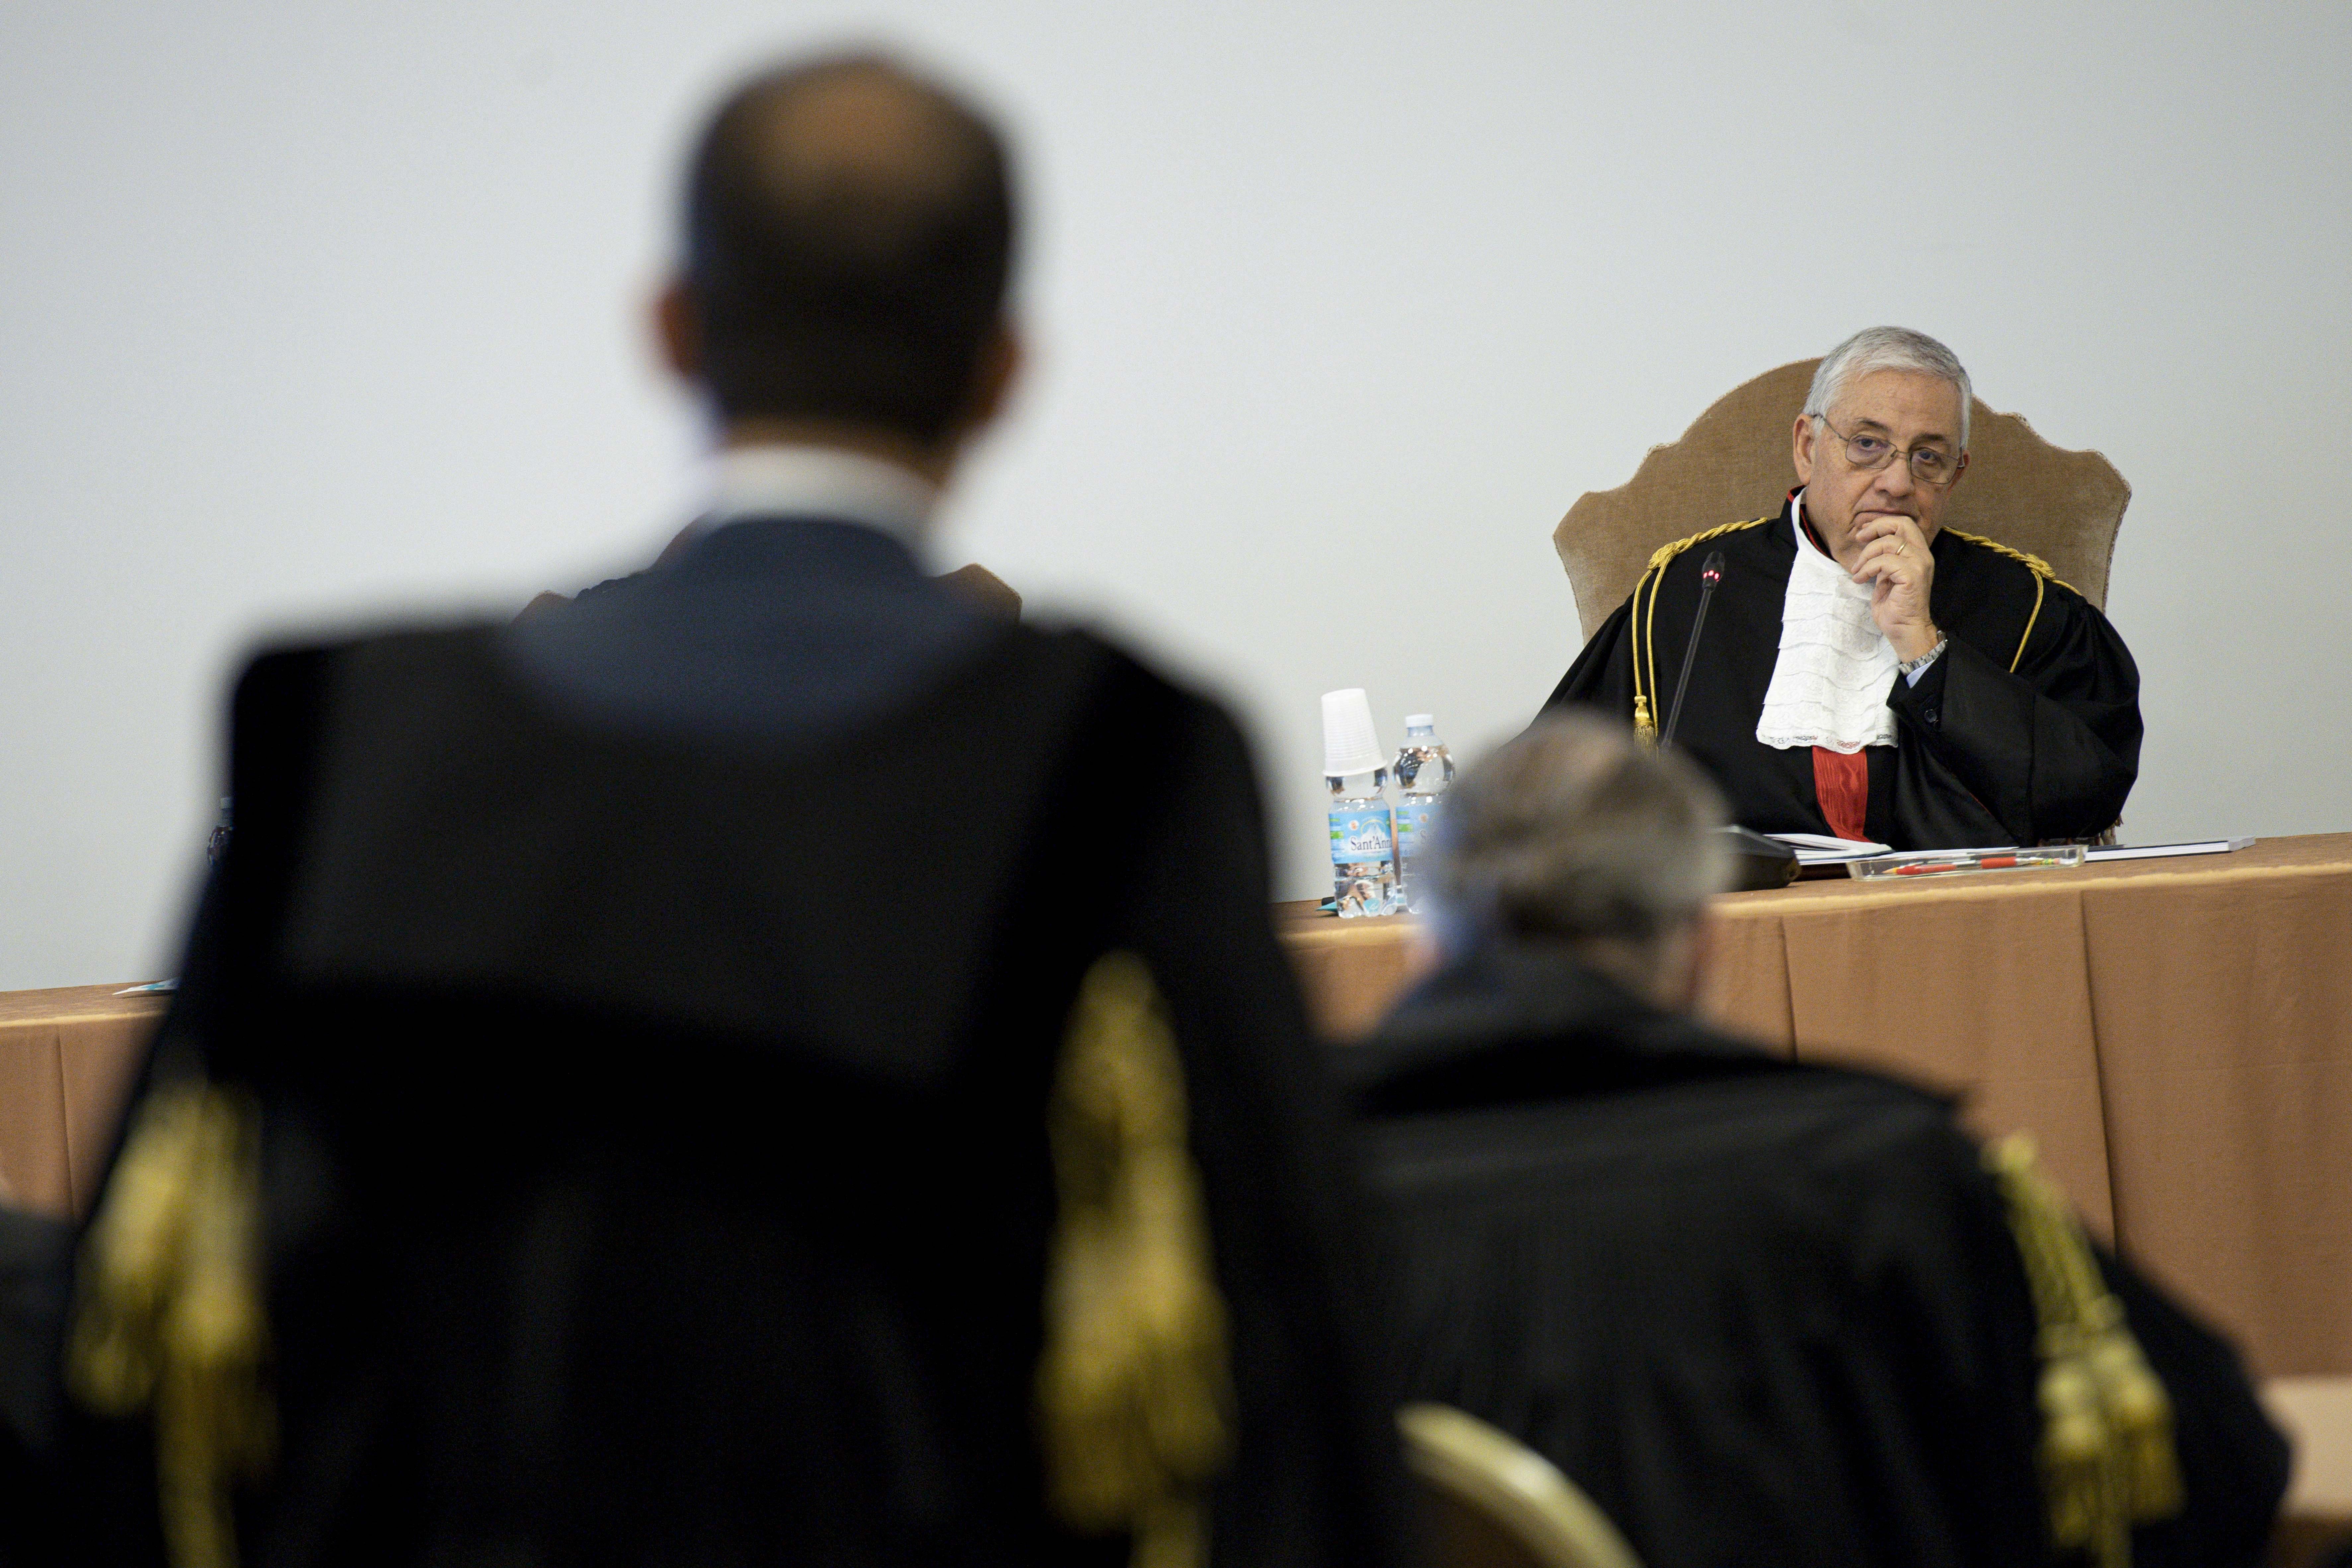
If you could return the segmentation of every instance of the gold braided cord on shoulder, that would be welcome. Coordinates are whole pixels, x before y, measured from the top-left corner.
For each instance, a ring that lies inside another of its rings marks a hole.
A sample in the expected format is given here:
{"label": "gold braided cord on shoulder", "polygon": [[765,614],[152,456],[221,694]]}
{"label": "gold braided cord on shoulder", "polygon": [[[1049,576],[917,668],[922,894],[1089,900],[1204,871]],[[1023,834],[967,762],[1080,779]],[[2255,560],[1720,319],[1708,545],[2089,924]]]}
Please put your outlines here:
{"label": "gold braided cord on shoulder", "polygon": [[2044,600],[2046,582],[2054,580],[2036,573],[2034,579],[2036,595],[2033,606],[2009,668],[2012,674],[2017,670],[2038,619],[2039,613]]}
{"label": "gold braided cord on shoulder", "polygon": [[2047,583],[2055,583],[2072,592],[2080,592],[2055,576],[2053,569],[2042,558],[1986,537],[1950,528],[1941,530],[1961,540],[1982,547],[2026,565],[2034,575],[2036,598],[2022,637],[2009,668],[2013,674],[2020,664],[2042,605]]}
{"label": "gold braided cord on shoulder", "polygon": [[1086,974],[1073,1007],[1047,1117],[1059,1209],[1051,1245],[1045,1305],[1045,1340],[1035,1372],[1034,1398],[1050,1504],[1064,1524],[1085,1535],[1128,1534],[1131,1568],[1204,1568],[1208,1542],[1203,1490],[1231,1453],[1231,1390],[1225,1305],[1214,1278],[1201,1176],[1190,1152],[1184,1074],[1166,1007],[1142,959],[1122,951],[1101,957]]}
{"label": "gold braided cord on shoulder", "polygon": [[1778,520],[1779,512],[1750,519],[1737,521],[1720,525],[1660,547],[1650,559],[1647,569],[1654,572],[1662,568],[1679,554],[1699,544],[1728,533],[1763,525]]}
{"label": "gold braided cord on shoulder", "polygon": [[275,1411],[261,1384],[269,1336],[259,1279],[258,1111],[249,1098],[195,1080],[159,1089],[143,1102],[86,1239],[67,1353],[68,1385],[88,1408],[120,1418],[152,1413],[161,1520],[173,1568],[234,1568],[237,1560],[229,1495],[235,1480],[261,1474],[275,1448]]}
{"label": "gold braided cord on shoulder", "polygon": [[2063,1550],[2084,1550],[2098,1568],[2129,1568],[2131,1526],[2178,1514],[2184,1500],[2168,1394],[2148,1365],[2070,1209],[2037,1165],[2032,1139],[2017,1133],[1985,1152],[1985,1163],[2000,1183],[2038,1318],[2039,1403],[2043,1422],[2039,1458],[2053,1542]]}
{"label": "gold braided cord on shoulder", "polygon": [[[1723,524],[1663,546],[1654,552],[1642,578],[1638,580],[1633,599],[1633,661],[1635,724],[1638,736],[1646,741],[1655,741],[1657,717],[1649,710],[1659,693],[1654,661],[1654,622],[1655,600],[1664,568],[1681,552],[1722,535],[1769,523],[1779,517],[1779,513]],[[1641,589],[1643,583],[1650,584],[1650,609],[1646,624],[1641,609]],[[1646,660],[1648,680],[1645,691],[1643,677]]]}
{"label": "gold braided cord on shoulder", "polygon": [[2047,562],[2037,556],[1986,537],[1947,527],[1940,531],[1969,542],[1980,546],[2028,566],[2039,576],[2056,583],[2073,592],[2080,592],[2055,576],[2054,570]]}
{"label": "gold braided cord on shoulder", "polygon": [[1649,582],[1649,615],[1658,615],[1658,576],[1662,576],[1656,566],[1645,566],[1633,584],[1633,620],[1625,629],[1633,639],[1633,733],[1643,741],[1658,742],[1658,718],[1649,709],[1649,697],[1658,682],[1655,658],[1651,658],[1651,688],[1642,687],[1642,585]]}

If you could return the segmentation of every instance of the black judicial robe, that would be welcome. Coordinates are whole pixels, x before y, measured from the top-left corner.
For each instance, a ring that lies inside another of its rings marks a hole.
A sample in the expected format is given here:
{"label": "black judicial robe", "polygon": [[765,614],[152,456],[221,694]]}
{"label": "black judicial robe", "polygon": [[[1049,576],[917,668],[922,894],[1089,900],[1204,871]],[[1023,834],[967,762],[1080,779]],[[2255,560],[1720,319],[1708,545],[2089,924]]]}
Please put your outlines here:
{"label": "black judicial robe", "polygon": [[1269,921],[1263,825],[1245,744],[1225,715],[1092,635],[1013,626],[962,608],[881,535],[827,523],[733,524],[682,563],[521,626],[394,634],[264,656],[240,681],[232,728],[238,831],[208,892],[158,1052],[258,1096],[280,1460],[240,1513],[247,1568],[362,1563],[1123,1563],[1125,1541],[1070,1537],[1049,1519],[1031,1415],[1054,1190],[1045,1108],[1079,977],[1107,951],[1139,954],[1171,1010],[1230,1337],[1237,1446],[1212,1495],[1213,1561],[1350,1568],[1399,1562],[1402,1486],[1363,1301],[1360,1190],[1339,1157],[1341,1116]]}
{"label": "black judicial robe", "polygon": [[[1900,849],[1995,846],[2095,837],[2116,822],[2135,779],[2142,730],[2133,658],[2105,616],[2037,560],[1946,528],[1933,541],[1932,617],[1951,645],[1915,686],[1895,676],[1886,700],[1896,715],[1896,745],[1869,749],[1868,836]],[[1715,778],[1738,824],[1763,832],[1830,833],[1817,797],[1811,749],[1765,747],[1754,735],[1780,647],[1781,609],[1797,544],[1789,504],[1778,515],[1688,541],[1599,628],[1546,704],[1583,702],[1632,720],[1637,695],[1663,730],[1698,605],[1700,566],[1713,549],[1724,552],[1727,570],[1709,610],[1674,742]]]}
{"label": "black judicial robe", "polygon": [[[1943,1100],[1877,1075],[1781,1060],[1654,1008],[1559,957],[1492,949],[1451,964],[1410,995],[1371,1041],[1343,1057],[1396,1240],[1388,1291],[1400,1380],[1414,1397],[1453,1404],[1520,1437],[1559,1465],[1617,1524],[1648,1568],[2039,1563],[2051,1558],[2037,1472],[2035,1312],[2000,1193]],[[2137,1565],[2258,1563],[2287,1477],[2287,1453],[2229,1347],[2104,1252],[2108,1283],[2174,1405],[2187,1504],[2180,1517],[2134,1531]]]}
{"label": "black judicial robe", "polygon": [[57,1521],[63,1411],[58,1371],[62,1353],[72,1226],[61,1220],[0,1205],[0,1564],[18,1562],[33,1541],[42,1541]]}

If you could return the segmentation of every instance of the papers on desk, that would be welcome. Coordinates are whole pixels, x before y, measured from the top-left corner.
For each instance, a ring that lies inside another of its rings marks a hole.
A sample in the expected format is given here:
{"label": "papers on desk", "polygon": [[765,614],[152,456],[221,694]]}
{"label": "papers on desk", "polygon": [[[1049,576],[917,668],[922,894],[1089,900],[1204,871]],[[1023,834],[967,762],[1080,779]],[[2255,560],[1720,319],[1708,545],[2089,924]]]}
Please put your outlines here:
{"label": "papers on desk", "polygon": [[179,987],[180,983],[177,977],[128,987],[114,994],[117,996],[175,992]]}
{"label": "papers on desk", "polygon": [[1891,853],[1891,846],[1872,842],[1848,840],[1827,836],[1801,833],[1769,834],[1774,840],[1789,847],[1796,855],[1801,866],[1836,864]]}
{"label": "papers on desk", "polygon": [[[1767,836],[1794,850],[1801,866],[1834,865],[1891,854],[1890,847],[1881,844],[1846,840],[1821,835],[1785,833]],[[2093,846],[2085,850],[2084,860],[2091,864],[2139,859],[2226,853],[2249,847],[2259,840],[2251,837],[2204,841],[2142,846]],[[2014,853],[2011,849],[1967,851],[1971,854]]]}
{"label": "papers on desk", "polygon": [[2092,864],[2137,859],[2225,853],[2252,847],[2258,840],[2252,837],[2216,840],[2146,846],[2094,846],[2087,850],[2086,858]]}

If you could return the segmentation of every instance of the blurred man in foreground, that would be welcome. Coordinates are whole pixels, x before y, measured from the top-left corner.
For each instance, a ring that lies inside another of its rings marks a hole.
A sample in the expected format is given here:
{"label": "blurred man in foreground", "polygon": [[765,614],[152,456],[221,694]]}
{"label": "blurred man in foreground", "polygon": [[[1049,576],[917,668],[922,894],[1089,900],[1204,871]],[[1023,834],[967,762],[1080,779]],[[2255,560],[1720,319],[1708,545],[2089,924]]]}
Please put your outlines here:
{"label": "blurred man in foreground", "polygon": [[1987,1162],[1939,1099],[1869,1073],[1791,1062],[1714,1034],[1689,1016],[1708,958],[1705,902],[1723,883],[1719,804],[1692,767],[1593,715],[1544,720],[1467,776],[1451,795],[1435,887],[1442,965],[1351,1059],[1379,1183],[1401,1222],[1398,1345],[1410,1395],[1463,1406],[1546,1453],[1613,1518],[1649,1568],[1721,1564],[2020,1564],[2088,1547],[2097,1562],[2254,1563],[2285,1482],[2285,1446],[2261,1414],[2232,1352],[2112,1258],[2096,1254],[2017,1149]]}
{"label": "blurred man in foreground", "polygon": [[927,1563],[1377,1564],[1393,1561],[1393,1437],[1357,1308],[1352,1204],[1293,983],[1269,929],[1261,816],[1244,743],[1227,717],[1093,635],[1041,633],[976,607],[921,571],[929,513],[970,441],[999,410],[1020,355],[1003,309],[1014,214],[1004,153],[992,128],[952,96],[883,60],[849,58],[761,76],[721,107],[693,156],[678,278],[659,306],[663,342],[721,431],[717,495],[690,543],[662,567],[511,626],[394,634],[264,656],[238,685],[232,754],[239,827],[205,900],[152,1076],[89,1240],[70,1364],[83,1402],[156,1430],[163,1535],[179,1563]]}

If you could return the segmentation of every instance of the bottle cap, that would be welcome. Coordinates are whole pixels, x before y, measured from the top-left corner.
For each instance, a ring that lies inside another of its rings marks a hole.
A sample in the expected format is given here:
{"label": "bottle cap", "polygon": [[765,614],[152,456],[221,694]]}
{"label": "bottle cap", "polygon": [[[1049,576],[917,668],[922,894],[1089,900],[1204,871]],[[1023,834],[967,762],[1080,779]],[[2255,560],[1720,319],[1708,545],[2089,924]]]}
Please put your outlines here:
{"label": "bottle cap", "polygon": [[1321,697],[1326,758],[1326,777],[1341,777],[1370,773],[1386,767],[1388,760],[1379,745],[1365,689],[1359,688],[1327,692]]}
{"label": "bottle cap", "polygon": [[1431,714],[1423,713],[1406,716],[1405,723],[1408,731],[1427,730],[1433,731],[1434,726],[1434,717]]}

